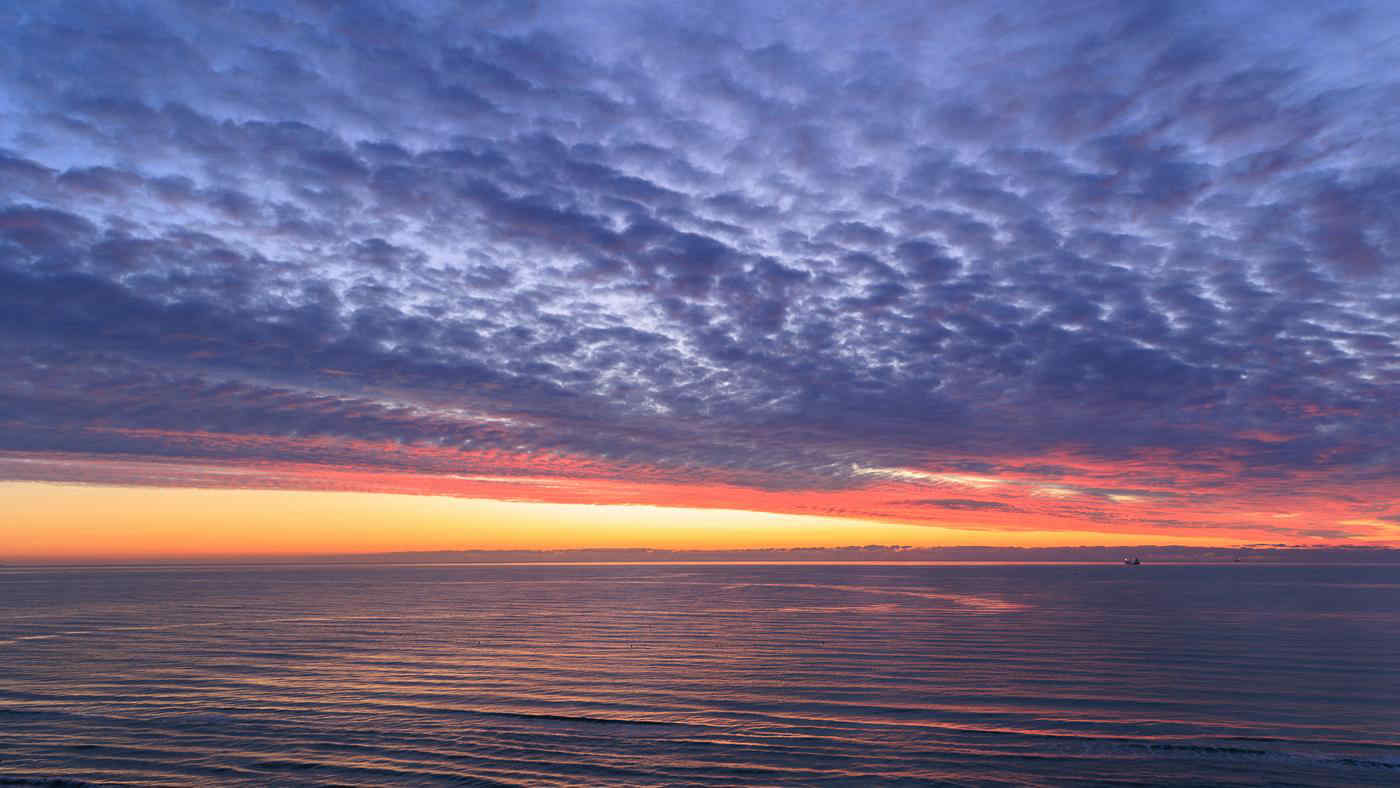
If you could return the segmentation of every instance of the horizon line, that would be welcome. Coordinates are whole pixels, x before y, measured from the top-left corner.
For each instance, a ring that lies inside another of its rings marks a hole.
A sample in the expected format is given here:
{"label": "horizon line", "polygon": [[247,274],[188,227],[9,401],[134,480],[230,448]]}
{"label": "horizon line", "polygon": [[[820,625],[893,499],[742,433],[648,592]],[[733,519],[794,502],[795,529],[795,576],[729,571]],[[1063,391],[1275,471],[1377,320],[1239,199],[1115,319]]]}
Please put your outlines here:
{"label": "horizon line", "polygon": [[[918,563],[922,562],[1003,563],[1017,560],[996,555],[1015,555],[1031,563],[1095,563],[1108,560],[1107,554],[1166,553],[1157,558],[1158,564],[1234,556],[1244,553],[1337,558],[1364,554],[1367,558],[1386,558],[1400,563],[1400,548],[1377,545],[1319,545],[1251,544],[1228,546],[1200,546],[1169,544],[1125,545],[1006,546],[960,545],[925,547],[894,545],[854,545],[830,547],[697,548],[605,547],[554,548],[476,548],[358,552],[134,554],[120,555],[56,555],[0,556],[0,567],[35,566],[86,566],[191,565],[257,563],[416,563],[415,559],[439,558],[432,563],[487,564],[526,564],[743,563]],[[638,555],[671,557],[675,560],[631,560]],[[936,556],[963,553],[958,558]],[[478,560],[451,560],[468,556]]]}

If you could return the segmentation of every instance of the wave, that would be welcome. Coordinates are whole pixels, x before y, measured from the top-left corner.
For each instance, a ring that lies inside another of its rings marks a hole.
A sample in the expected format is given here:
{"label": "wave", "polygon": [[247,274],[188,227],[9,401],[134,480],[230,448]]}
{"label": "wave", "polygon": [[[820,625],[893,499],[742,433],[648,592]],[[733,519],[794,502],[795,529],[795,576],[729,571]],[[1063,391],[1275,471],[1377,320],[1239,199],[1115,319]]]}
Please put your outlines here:
{"label": "wave", "polygon": [[1393,726],[1400,685],[1354,677],[1394,675],[1397,590],[1381,581],[1346,591],[1309,591],[1308,582],[1334,582],[1350,575],[1299,574],[1288,596],[1183,567],[1161,576],[1073,567],[854,568],[853,567],[701,567],[681,578],[638,567],[572,569],[517,568],[499,582],[470,569],[337,570],[334,583],[293,570],[119,576],[89,585],[54,576],[48,595],[28,591],[0,639],[0,785],[171,784],[664,784],[1117,783],[1249,781],[1311,785],[1398,782],[1400,745]]}
{"label": "wave", "polygon": [[866,586],[800,583],[749,582],[727,585],[726,589],[736,589],[767,587],[776,588],[794,588],[892,596],[900,596],[947,602],[987,612],[1013,612],[1025,610],[1028,606],[1021,603],[1011,602],[997,597],[909,590],[896,588],[883,588]]}
{"label": "wave", "polygon": [[624,719],[560,714],[472,710],[465,713],[483,716],[521,719],[535,721],[548,721],[578,723],[587,723],[614,726],[630,725],[635,726],[651,726],[681,728],[694,727],[683,723],[655,720]]}
{"label": "wave", "polygon": [[1327,756],[1305,753],[1244,747],[1238,746],[1160,742],[1130,745],[1150,752],[1181,753],[1193,755],[1234,756],[1257,758],[1272,758],[1330,766],[1334,765],[1368,769],[1380,769],[1393,770],[1400,769],[1400,759],[1393,760],[1371,759],[1347,756]]}

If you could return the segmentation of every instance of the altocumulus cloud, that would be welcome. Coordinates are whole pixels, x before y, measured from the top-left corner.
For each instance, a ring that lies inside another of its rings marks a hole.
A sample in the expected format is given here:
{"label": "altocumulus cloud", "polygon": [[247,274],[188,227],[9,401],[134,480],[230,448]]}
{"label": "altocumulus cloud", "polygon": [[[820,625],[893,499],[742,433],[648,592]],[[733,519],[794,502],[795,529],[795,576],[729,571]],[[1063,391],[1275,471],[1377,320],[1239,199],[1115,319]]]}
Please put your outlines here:
{"label": "altocumulus cloud", "polygon": [[[248,2],[16,3],[0,12],[0,443],[10,453],[297,462],[477,473],[531,473],[528,460],[501,471],[492,453],[539,459],[560,474],[734,485],[765,491],[854,489],[879,481],[852,468],[916,469],[918,473],[1020,479],[1006,489],[1041,490],[1037,505],[1110,519],[1115,504],[1152,499],[1213,506],[1209,485],[1239,494],[1324,482],[1334,499],[1389,512],[1394,502],[1347,495],[1346,486],[1400,484],[1400,227],[1399,20],[1388,3],[860,3],[796,4],[508,3]],[[924,511],[1020,513],[1020,502],[955,494],[895,501]],[[386,461],[374,444],[432,448]]]}

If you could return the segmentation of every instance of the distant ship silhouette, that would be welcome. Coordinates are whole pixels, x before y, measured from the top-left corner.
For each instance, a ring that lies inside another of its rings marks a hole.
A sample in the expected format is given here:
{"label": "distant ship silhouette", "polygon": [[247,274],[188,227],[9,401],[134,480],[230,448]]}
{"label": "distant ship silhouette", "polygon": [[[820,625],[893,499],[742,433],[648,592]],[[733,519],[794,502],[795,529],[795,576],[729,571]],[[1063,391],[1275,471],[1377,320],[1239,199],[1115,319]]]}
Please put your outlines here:
{"label": "distant ship silhouette", "polygon": [[1129,558],[1123,558],[1123,564],[1128,565],[1136,566],[1141,564],[1140,558],[1135,557]]}

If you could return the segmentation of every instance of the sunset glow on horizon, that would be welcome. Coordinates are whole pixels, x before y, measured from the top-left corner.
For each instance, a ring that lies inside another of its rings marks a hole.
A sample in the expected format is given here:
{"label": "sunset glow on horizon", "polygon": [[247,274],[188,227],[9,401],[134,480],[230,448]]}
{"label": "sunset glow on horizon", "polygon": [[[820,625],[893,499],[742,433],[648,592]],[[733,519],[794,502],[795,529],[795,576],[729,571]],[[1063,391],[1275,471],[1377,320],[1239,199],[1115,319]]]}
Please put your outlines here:
{"label": "sunset glow on horizon", "polygon": [[861,545],[1326,545],[1400,547],[1400,139],[1395,113],[1395,14],[1364,3],[1259,13],[1248,4],[1103,4],[1070,14],[1055,3],[833,6],[820,15],[743,2],[702,13],[669,4],[233,3],[194,6],[119,2],[99,15],[59,2],[0,9],[0,516],[0,557],[258,554],[583,547],[744,548]]}
{"label": "sunset glow on horizon", "polygon": [[[1150,534],[1085,530],[1002,530],[951,520],[947,526],[913,525],[857,519],[708,508],[665,507],[640,504],[563,504],[379,493],[131,487],[38,483],[0,483],[14,528],[6,558],[57,561],[282,556],[461,550],[568,550],[592,548],[645,548],[679,550],[839,547],[870,543],[924,547],[979,545],[992,546],[1131,545],[1153,540]],[[1214,536],[1175,540],[1184,545],[1215,546],[1233,543]]]}
{"label": "sunset glow on horizon", "polygon": [[[927,481],[912,471],[890,472],[891,481],[845,491],[764,492],[734,486],[618,483],[522,477],[478,477],[336,471],[312,467],[269,469],[141,463],[86,462],[87,472],[138,471],[139,484],[0,482],[12,533],[3,558],[52,559],[346,554],[372,552],[463,550],[563,550],[588,548],[727,549],[826,547],[879,544],[920,547],[1124,545],[1162,543],[1196,546],[1228,546],[1271,542],[1317,518],[1317,514],[1285,509],[1318,505],[1317,499],[1239,503],[1222,515],[1200,514],[1196,533],[1181,534],[1178,521],[1162,522],[1167,510],[1142,492],[1100,494],[1101,504],[1134,512],[1137,522],[1086,515],[1088,500],[1066,513],[1066,499],[1087,499],[1089,494],[1062,481],[1047,491],[1042,485],[977,477]],[[915,495],[1010,486],[998,496],[1019,502],[977,507],[961,498],[941,498],[943,514],[928,514]],[[1400,527],[1382,520],[1354,519],[1341,525],[1373,536],[1351,541],[1352,545],[1393,546]],[[215,483],[220,477],[237,476],[240,488]],[[179,487],[151,486],[150,479],[182,483]],[[1303,544],[1334,544],[1336,539],[1315,539]]]}

